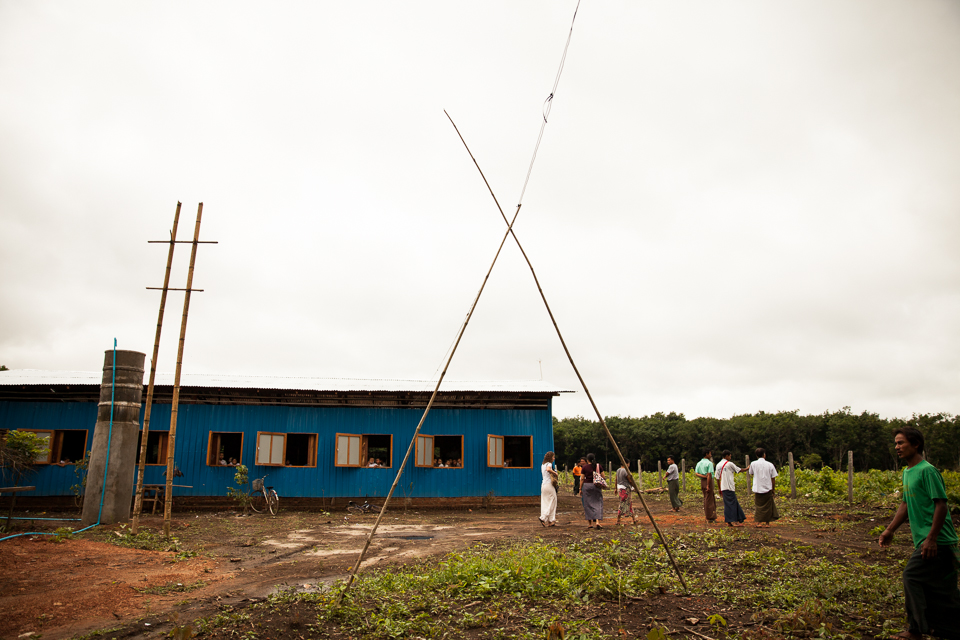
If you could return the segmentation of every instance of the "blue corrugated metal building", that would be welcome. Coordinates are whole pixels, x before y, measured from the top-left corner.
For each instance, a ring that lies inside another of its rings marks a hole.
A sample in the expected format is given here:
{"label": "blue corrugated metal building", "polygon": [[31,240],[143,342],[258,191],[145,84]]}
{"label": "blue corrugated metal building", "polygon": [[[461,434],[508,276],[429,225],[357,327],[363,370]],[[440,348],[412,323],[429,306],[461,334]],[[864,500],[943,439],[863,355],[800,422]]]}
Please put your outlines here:
{"label": "blue corrugated metal building", "polygon": [[[250,376],[183,375],[176,435],[175,463],[184,475],[176,481],[193,487],[177,490],[177,495],[199,497],[224,496],[234,477],[233,461],[249,466],[251,479],[265,476],[281,497],[303,498],[384,497],[388,492],[435,384],[423,381],[361,380]],[[496,496],[539,496],[541,479],[539,467],[545,452],[553,448],[551,399],[563,391],[542,381],[492,382],[445,382],[417,440],[395,497],[444,498]],[[27,429],[49,438],[51,451],[29,478],[38,496],[68,496],[75,481],[73,461],[81,459],[93,440],[101,372],[12,371],[0,372],[0,430]],[[162,483],[166,462],[173,378],[158,373],[147,445],[145,483]]]}

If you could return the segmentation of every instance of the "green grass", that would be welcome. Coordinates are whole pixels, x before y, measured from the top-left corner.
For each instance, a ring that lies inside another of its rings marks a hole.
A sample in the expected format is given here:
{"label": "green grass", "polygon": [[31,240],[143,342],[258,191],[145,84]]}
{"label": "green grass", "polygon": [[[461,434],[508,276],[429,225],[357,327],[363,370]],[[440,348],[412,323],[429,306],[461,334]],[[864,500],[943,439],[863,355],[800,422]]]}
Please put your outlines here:
{"label": "green grass", "polygon": [[182,593],[192,591],[200,588],[206,585],[206,583],[198,580],[197,582],[191,584],[187,584],[171,582],[164,585],[142,589],[134,587],[134,590],[142,594],[159,595],[163,595],[171,593]]}
{"label": "green grass", "polygon": [[[598,603],[621,601],[665,588],[672,592],[682,591],[664,550],[645,535],[630,532],[606,541],[591,540],[561,545],[536,540],[497,545],[479,545],[435,560],[364,574],[338,608],[335,604],[337,590],[316,594],[280,593],[249,609],[252,616],[280,612],[296,604],[309,604],[316,614],[315,624],[355,638],[462,637],[472,629],[482,629],[483,637],[543,638],[550,623],[562,621],[570,640],[608,637],[582,613]],[[673,550],[692,591],[746,611],[757,611],[756,622],[786,638],[793,633],[836,639],[863,632],[862,626],[882,627],[887,620],[898,625],[904,608],[899,565],[865,563],[857,554],[824,558],[824,549],[787,542],[774,535],[767,536],[759,548],[746,546],[744,538],[724,529],[676,537]],[[712,625],[718,636],[727,621],[715,616]],[[229,620],[207,621],[202,628],[210,629]],[[522,612],[522,629],[517,629],[517,612]]]}

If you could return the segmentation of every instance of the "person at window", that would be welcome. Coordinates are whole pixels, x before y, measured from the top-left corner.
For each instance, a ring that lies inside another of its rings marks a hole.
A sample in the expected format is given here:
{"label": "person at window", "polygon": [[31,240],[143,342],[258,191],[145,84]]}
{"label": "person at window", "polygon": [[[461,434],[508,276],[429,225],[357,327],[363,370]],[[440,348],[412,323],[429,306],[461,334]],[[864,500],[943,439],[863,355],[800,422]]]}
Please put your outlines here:
{"label": "person at window", "polygon": [[668,466],[666,474],[666,478],[672,510],[678,513],[683,502],[679,495],[680,489],[679,471],[674,458],[668,455],[667,460]]}
{"label": "person at window", "polygon": [[439,457],[434,459],[434,467],[438,467],[438,468],[442,466],[442,462],[440,458]]}
{"label": "person at window", "polygon": [[225,456],[221,456],[219,463],[220,466],[227,466],[228,464],[227,460]]}
{"label": "person at window", "polygon": [[458,468],[462,468],[463,466],[463,464],[462,459],[457,459],[455,462],[455,466]]}
{"label": "person at window", "polygon": [[924,437],[920,431],[912,427],[903,427],[894,431],[896,454],[907,465],[902,474],[903,490],[902,501],[892,521],[879,537],[880,547],[888,547],[897,528],[909,519],[914,550],[903,572],[903,580],[908,629],[894,637],[920,639],[925,634],[942,638],[960,638],[957,625],[960,618],[960,591],[958,587],[958,572],[960,568],[960,556],[958,552],[958,538],[948,508],[944,482],[940,472],[923,458]]}
{"label": "person at window", "polygon": [[376,466],[378,467],[382,467],[383,465],[383,463],[381,459],[380,458],[376,458]]}
{"label": "person at window", "polygon": [[452,468],[455,466],[452,459],[448,459],[446,462],[446,467],[448,468]]}
{"label": "person at window", "polygon": [[513,462],[512,459],[506,459],[504,462],[504,467],[511,467],[513,466]]}
{"label": "person at window", "polygon": [[368,461],[367,467],[370,468],[374,468],[379,466],[373,457],[370,457]]}
{"label": "person at window", "polygon": [[556,526],[556,518],[558,479],[558,473],[553,469],[554,452],[549,451],[545,454],[541,468],[542,477],[541,490],[541,513],[539,518],[541,525],[545,527],[552,526]]}
{"label": "person at window", "polygon": [[701,490],[703,494],[704,506],[704,511],[706,519],[709,523],[713,523],[717,517],[713,474],[714,470],[712,449],[705,449],[704,456],[697,464],[695,468],[695,473],[701,480]]}
{"label": "person at window", "polygon": [[584,516],[588,523],[587,528],[602,528],[600,522],[603,516],[603,496],[601,490],[595,483],[595,476],[602,474],[603,470],[601,465],[596,462],[595,454],[589,453],[586,457],[587,464],[582,467],[583,480],[581,486],[581,496],[584,512]]}
{"label": "person at window", "polygon": [[746,519],[745,514],[739,504],[735,491],[735,475],[743,470],[731,461],[732,453],[728,450],[723,450],[723,461],[716,466],[715,478],[719,481],[724,508],[724,518],[728,526],[741,527]]}
{"label": "person at window", "polygon": [[231,456],[229,466],[238,466],[239,463],[237,459],[232,457]]}

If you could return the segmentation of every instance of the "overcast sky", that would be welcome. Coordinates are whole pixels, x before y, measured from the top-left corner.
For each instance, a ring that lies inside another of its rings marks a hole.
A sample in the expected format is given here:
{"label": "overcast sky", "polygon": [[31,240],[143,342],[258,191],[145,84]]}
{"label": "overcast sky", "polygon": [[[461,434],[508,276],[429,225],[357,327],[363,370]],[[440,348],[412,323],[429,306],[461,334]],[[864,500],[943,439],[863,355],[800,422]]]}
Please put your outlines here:
{"label": "overcast sky", "polygon": [[[422,379],[437,375],[506,227],[443,111],[455,119],[505,209],[511,212],[519,197],[576,1],[295,3],[191,2],[0,2],[0,363],[12,368],[98,370],[115,336],[120,348],[151,353],[160,297],[167,247],[146,242],[167,239],[177,201],[183,201],[179,239],[191,239],[198,202],[204,202],[201,238],[220,242],[199,248],[186,343],[184,371],[199,372]],[[572,353],[605,416],[677,411],[690,417],[786,410],[816,413],[848,406],[889,417],[960,409],[960,5],[951,1],[654,2],[582,0],[564,71],[515,229],[529,254]],[[457,379],[540,379],[580,389],[518,250],[508,241],[447,375]],[[169,295],[158,369],[174,370],[183,294]],[[582,391],[555,401],[557,417],[592,413]],[[190,246],[179,244],[171,285],[184,287]]]}

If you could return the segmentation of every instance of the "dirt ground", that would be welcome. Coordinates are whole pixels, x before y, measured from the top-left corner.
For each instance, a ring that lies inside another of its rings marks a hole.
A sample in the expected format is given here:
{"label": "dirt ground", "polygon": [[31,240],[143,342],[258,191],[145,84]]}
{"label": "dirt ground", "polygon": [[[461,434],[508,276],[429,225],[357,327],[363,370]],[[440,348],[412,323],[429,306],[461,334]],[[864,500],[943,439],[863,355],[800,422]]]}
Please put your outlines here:
{"label": "dirt ground", "polygon": [[[349,515],[345,512],[281,512],[276,518],[259,515],[244,517],[234,512],[177,514],[172,529],[185,548],[202,551],[198,556],[178,560],[174,552],[133,550],[93,540],[86,536],[54,544],[50,536],[20,537],[0,542],[0,640],[29,637],[70,638],[105,629],[118,630],[104,637],[162,637],[179,620],[187,621],[214,613],[224,605],[243,606],[281,589],[316,590],[346,575],[356,560],[375,517]],[[387,566],[499,539],[540,537],[548,541],[565,541],[590,536],[615,536],[615,500],[607,499],[602,531],[586,530],[578,497],[561,495],[557,527],[542,528],[537,507],[501,510],[390,512],[384,517],[363,567]],[[774,524],[774,532],[783,538],[836,549],[855,549],[862,553],[905,554],[904,550],[881,551],[865,532],[890,519],[893,510],[858,506],[857,516],[846,515],[842,506],[808,506],[817,521],[786,517]],[[689,500],[680,514],[672,513],[664,496],[649,496],[648,503],[665,535],[726,526],[721,523],[707,524],[695,501]],[[634,604],[636,614],[679,623],[704,608],[695,599],[663,594]],[[754,527],[749,514],[743,544],[748,546],[770,534]],[[724,611],[729,620],[748,623],[750,612]],[[145,517],[142,526],[159,532],[163,523],[159,517]],[[641,517],[641,527],[651,529],[648,519]]]}

